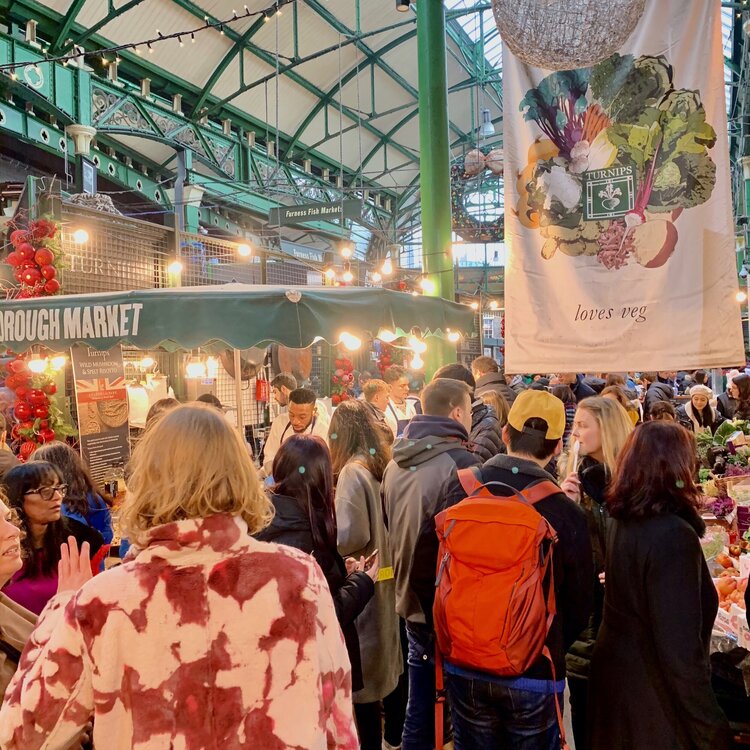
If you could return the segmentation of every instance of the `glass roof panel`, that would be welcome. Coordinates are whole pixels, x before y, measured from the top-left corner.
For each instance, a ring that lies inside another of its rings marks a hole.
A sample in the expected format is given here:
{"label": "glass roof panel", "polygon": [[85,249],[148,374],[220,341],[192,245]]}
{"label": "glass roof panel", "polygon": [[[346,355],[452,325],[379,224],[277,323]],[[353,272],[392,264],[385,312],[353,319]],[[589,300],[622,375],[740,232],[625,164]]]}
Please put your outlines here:
{"label": "glass roof panel", "polygon": [[[734,10],[731,8],[722,8],[721,12],[722,24],[723,52],[725,58],[731,59],[733,51],[732,46],[732,35],[734,20]],[[731,85],[733,76],[733,72],[729,66],[725,64],[724,69],[725,91],[727,111],[731,120],[732,114],[730,111],[731,105],[732,89]]]}
{"label": "glass roof panel", "polygon": [[[484,53],[485,57],[492,67],[499,71],[502,67],[502,42],[496,26],[492,10],[486,9],[482,11],[460,16],[457,20],[470,39],[478,44],[484,38]],[[450,10],[459,9],[471,9],[479,5],[486,5],[482,3],[478,3],[474,0],[445,0],[446,8]]]}

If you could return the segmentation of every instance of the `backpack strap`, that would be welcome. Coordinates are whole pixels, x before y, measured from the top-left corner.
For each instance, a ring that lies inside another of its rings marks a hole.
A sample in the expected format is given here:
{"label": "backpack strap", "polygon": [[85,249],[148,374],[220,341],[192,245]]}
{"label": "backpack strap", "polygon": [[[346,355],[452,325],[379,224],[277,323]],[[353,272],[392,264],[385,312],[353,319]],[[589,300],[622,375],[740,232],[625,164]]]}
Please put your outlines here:
{"label": "backpack strap", "polygon": [[481,480],[481,475],[478,467],[471,467],[459,470],[457,475],[463,489],[468,497],[475,495],[484,486]]}
{"label": "backpack strap", "polygon": [[444,683],[443,659],[436,637],[435,642],[435,683],[436,687],[435,700],[435,746],[436,750],[442,750],[444,739],[444,715],[447,693]]}
{"label": "backpack strap", "polygon": [[547,498],[562,492],[561,488],[551,480],[545,480],[543,479],[526,487],[521,493],[528,502],[533,505]]}

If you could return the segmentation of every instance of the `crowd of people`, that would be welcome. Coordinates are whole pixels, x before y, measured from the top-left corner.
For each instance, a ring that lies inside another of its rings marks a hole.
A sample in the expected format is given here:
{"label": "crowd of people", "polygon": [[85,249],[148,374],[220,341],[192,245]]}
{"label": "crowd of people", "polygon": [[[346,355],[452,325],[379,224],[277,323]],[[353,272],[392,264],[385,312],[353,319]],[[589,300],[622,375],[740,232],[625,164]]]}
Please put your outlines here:
{"label": "crowd of people", "polygon": [[36,451],[29,462],[0,461],[0,684],[6,691],[0,714],[1,748],[254,748],[430,750],[452,739],[455,749],[557,750],[566,746],[563,716],[566,685],[576,750],[729,750],[731,730],[712,690],[708,648],[719,601],[702,554],[694,436],[728,418],[750,418],[750,375],[734,371],[718,398],[708,386],[706,373],[552,374],[507,379],[493,359],[482,355],[470,364],[444,365],[418,395],[411,392],[407,370],[394,364],[380,378],[362,377],[360,398],[342,402],[330,415],[315,393],[284,372],[270,383],[279,412],[256,466],[247,445],[213,402],[182,405],[170,398],[154,406],[132,456],[120,522],[130,544],[122,564],[104,569],[104,556],[113,540],[109,501],[70,446],[54,442]]}

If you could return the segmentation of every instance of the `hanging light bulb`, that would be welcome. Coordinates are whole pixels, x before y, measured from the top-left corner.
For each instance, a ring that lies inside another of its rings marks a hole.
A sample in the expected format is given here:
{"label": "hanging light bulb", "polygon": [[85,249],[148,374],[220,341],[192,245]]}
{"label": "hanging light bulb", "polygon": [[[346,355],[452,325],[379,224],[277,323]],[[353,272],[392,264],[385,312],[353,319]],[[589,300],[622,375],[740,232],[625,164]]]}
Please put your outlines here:
{"label": "hanging light bulb", "polygon": [[409,338],[409,345],[413,351],[417,354],[423,354],[427,350],[427,346],[425,342],[412,335]]}
{"label": "hanging light bulb", "polygon": [[499,308],[499,304],[496,300],[492,300],[491,302],[490,300],[489,306],[491,310],[496,310]]}
{"label": "hanging light bulb", "polygon": [[346,283],[350,283],[352,282],[354,278],[353,274],[350,270],[346,269],[342,275],[342,280]]}
{"label": "hanging light bulb", "polygon": [[325,269],[324,274],[326,278],[330,281],[331,281],[335,280],[336,276],[336,271],[330,266]]}
{"label": "hanging light bulb", "polygon": [[382,329],[377,333],[377,338],[386,343],[390,343],[397,339],[397,335],[393,332],[387,329]]}
{"label": "hanging light bulb", "polygon": [[362,346],[362,342],[360,338],[348,332],[342,332],[339,336],[339,341],[348,351],[356,351]]}
{"label": "hanging light bulb", "polygon": [[176,275],[181,273],[183,269],[183,265],[179,259],[175,259],[170,262],[168,268],[168,272],[171,274]]}
{"label": "hanging light bulb", "polygon": [[422,277],[419,283],[420,287],[425,293],[430,294],[435,294],[436,286],[434,281],[426,277]]}
{"label": "hanging light bulb", "polygon": [[72,238],[74,242],[78,244],[83,244],[89,241],[89,235],[87,231],[83,228],[79,228],[72,233]]}
{"label": "hanging light bulb", "polygon": [[415,353],[413,357],[410,362],[410,368],[413,370],[421,370],[424,366],[424,362],[419,354]]}
{"label": "hanging light bulb", "polygon": [[215,357],[207,357],[206,364],[206,373],[208,378],[212,379],[216,379],[218,376],[219,360]]}
{"label": "hanging light bulb", "polygon": [[457,332],[449,332],[447,337],[449,341],[453,343],[457,343],[460,339],[460,334]]}
{"label": "hanging light bulb", "polygon": [[351,244],[347,242],[342,245],[341,252],[342,257],[348,259],[352,257],[353,251]]}
{"label": "hanging light bulb", "polygon": [[479,309],[479,302],[475,301],[472,301],[470,305],[471,308],[476,311]]}
{"label": "hanging light bulb", "polygon": [[740,291],[736,294],[735,298],[737,302],[742,303],[746,301],[747,299],[747,295],[744,291]]}
{"label": "hanging light bulb", "polygon": [[243,243],[238,245],[237,249],[240,256],[245,257],[249,257],[252,253],[252,249],[249,244]]}
{"label": "hanging light bulb", "polygon": [[388,276],[393,273],[393,269],[392,262],[389,255],[385,259],[381,270],[382,276]]}
{"label": "hanging light bulb", "polygon": [[58,355],[53,357],[51,361],[52,366],[54,370],[61,370],[66,366],[67,358],[63,355]]}
{"label": "hanging light bulb", "polygon": [[148,356],[141,359],[139,363],[139,367],[145,370],[149,369],[155,365],[155,361],[153,357]]}
{"label": "hanging light bulb", "polygon": [[28,361],[28,369],[35,374],[39,374],[44,372],[47,368],[47,362],[46,358],[42,358],[38,353],[33,355]]}
{"label": "hanging light bulb", "polygon": [[206,364],[198,357],[191,357],[186,367],[186,376],[189,378],[206,378]]}
{"label": "hanging light bulb", "polygon": [[482,123],[480,129],[482,136],[487,137],[494,135],[496,131],[491,119],[491,113],[489,109],[485,108],[481,110]]}
{"label": "hanging light bulb", "polygon": [[371,278],[373,282],[377,284],[377,283],[381,282],[382,278],[381,274],[376,271],[371,274]]}

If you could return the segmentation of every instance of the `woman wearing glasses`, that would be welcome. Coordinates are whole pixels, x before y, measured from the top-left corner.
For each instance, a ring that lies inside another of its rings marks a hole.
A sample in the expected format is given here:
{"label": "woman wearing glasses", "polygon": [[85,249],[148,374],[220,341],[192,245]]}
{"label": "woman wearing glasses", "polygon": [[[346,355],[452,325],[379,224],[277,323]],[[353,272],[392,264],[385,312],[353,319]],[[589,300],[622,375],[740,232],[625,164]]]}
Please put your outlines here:
{"label": "woman wearing glasses", "polygon": [[15,467],[4,476],[4,485],[9,507],[16,510],[21,521],[23,566],[3,589],[5,595],[30,611],[38,615],[52,596],[56,593],[58,576],[57,569],[61,557],[60,546],[70,536],[74,536],[80,545],[88,540],[93,560],[104,543],[101,533],[71,518],[63,518],[61,513],[62,505],[67,489],[57,469],[51,464],[44,462],[32,462]]}

